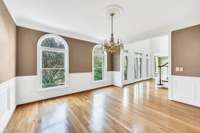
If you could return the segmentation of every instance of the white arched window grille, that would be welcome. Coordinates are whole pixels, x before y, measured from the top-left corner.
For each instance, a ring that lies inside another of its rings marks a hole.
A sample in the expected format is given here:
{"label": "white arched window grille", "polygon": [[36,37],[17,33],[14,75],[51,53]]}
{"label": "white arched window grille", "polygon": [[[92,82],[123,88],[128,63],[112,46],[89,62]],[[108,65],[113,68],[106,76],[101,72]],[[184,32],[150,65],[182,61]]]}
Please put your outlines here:
{"label": "white arched window grille", "polygon": [[65,40],[61,37],[57,35],[51,34],[47,34],[43,36],[38,40],[37,51],[37,57],[38,69],[37,71],[40,78],[41,87],[44,88],[51,88],[66,87],[68,84],[69,64],[69,53],[68,46]]}
{"label": "white arched window grille", "polygon": [[105,76],[107,69],[107,54],[102,48],[100,45],[96,45],[93,49],[92,56],[92,63],[93,79],[95,81],[99,81],[104,80],[106,76]]}

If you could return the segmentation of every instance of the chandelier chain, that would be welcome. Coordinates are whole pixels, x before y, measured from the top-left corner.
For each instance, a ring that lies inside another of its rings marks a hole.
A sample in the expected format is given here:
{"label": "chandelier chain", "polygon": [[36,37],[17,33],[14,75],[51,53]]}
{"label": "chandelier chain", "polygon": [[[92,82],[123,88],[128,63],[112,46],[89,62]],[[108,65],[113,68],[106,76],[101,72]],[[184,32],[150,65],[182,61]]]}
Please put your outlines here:
{"label": "chandelier chain", "polygon": [[111,13],[111,41],[114,41],[114,37],[113,24],[113,18],[115,14],[113,13]]}

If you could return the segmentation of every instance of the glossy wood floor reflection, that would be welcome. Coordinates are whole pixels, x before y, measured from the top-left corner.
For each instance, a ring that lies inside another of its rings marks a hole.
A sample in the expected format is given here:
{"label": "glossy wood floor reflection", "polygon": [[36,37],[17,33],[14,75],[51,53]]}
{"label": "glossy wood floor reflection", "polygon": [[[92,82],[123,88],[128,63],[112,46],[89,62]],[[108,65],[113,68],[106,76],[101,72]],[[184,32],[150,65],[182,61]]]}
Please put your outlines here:
{"label": "glossy wood floor reflection", "polygon": [[125,133],[129,132],[140,133],[160,133],[164,132],[171,133],[200,133],[200,108],[197,108],[187,105],[167,100],[167,89],[157,89],[155,86],[153,81],[146,81],[131,85],[124,88],[114,87],[108,87],[92,91],[52,99],[24,105],[17,107],[16,111],[13,116],[5,132],[6,133],[78,133]]}

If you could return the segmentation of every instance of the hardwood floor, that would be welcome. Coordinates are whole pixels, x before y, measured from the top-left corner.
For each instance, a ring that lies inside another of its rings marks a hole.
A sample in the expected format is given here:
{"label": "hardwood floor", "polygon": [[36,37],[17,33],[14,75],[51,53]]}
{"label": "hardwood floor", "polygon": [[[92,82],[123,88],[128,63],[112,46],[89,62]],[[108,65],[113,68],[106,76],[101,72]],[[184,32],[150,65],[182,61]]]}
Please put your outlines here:
{"label": "hardwood floor", "polygon": [[35,132],[44,133],[63,133],[67,132],[72,133],[86,133],[90,132],[95,133],[125,133],[129,132],[140,133],[160,133],[164,132],[171,133],[200,133],[200,108],[198,108],[183,104],[167,100],[167,89],[156,89],[153,81],[145,81],[122,88],[116,87],[113,86],[86,92],[61,97],[24,105],[18,106],[13,116],[4,133],[37,133]]}

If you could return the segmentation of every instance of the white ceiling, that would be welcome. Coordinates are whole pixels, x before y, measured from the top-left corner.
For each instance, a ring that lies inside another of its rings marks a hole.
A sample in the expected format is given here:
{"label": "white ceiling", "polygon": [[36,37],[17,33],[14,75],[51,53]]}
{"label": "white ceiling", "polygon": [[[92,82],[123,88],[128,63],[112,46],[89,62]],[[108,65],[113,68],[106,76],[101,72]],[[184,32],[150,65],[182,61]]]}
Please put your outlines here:
{"label": "white ceiling", "polygon": [[110,28],[110,21],[105,15],[105,7],[112,4],[118,4],[124,8],[124,13],[117,20],[115,28],[116,28],[115,33],[121,37],[125,41],[134,41],[142,39],[167,33],[172,30],[200,23],[200,0],[4,0],[15,21],[17,25],[36,29],[44,31],[56,33],[67,36],[92,41],[100,41],[104,39],[109,36]]}

